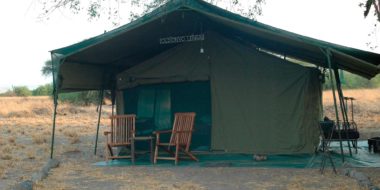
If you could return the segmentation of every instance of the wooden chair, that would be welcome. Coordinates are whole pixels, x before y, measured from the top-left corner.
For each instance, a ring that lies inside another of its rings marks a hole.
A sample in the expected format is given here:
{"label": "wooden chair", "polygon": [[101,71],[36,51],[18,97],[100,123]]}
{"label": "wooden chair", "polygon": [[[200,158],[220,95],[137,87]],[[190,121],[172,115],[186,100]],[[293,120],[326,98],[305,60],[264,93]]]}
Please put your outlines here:
{"label": "wooden chair", "polygon": [[[190,157],[193,160],[198,161],[198,159],[191,153],[189,149],[190,147],[192,134],[194,125],[195,113],[191,112],[189,113],[176,113],[175,116],[172,130],[159,131],[155,131],[154,134],[156,134],[156,142],[154,158],[154,164],[157,164],[157,159],[168,160],[174,160],[176,165],[177,165],[179,158],[178,154],[180,150],[186,155]],[[160,141],[160,134],[164,133],[171,133],[170,141],[168,143],[164,143]],[[158,157],[158,147],[162,148],[172,156],[170,157]],[[172,150],[171,152],[171,147],[174,147],[174,154]]]}
{"label": "wooden chair", "polygon": [[[106,151],[105,149],[106,155],[105,153],[106,160],[112,159],[123,158],[131,158],[133,164],[134,163],[135,155],[134,139],[135,137],[135,125],[136,115],[132,114],[129,115],[119,115],[111,116],[110,118],[111,122],[110,127],[110,131],[105,131],[104,134],[106,137]],[[123,156],[115,155],[113,151],[112,147],[126,147],[131,149],[131,154],[129,155]]]}

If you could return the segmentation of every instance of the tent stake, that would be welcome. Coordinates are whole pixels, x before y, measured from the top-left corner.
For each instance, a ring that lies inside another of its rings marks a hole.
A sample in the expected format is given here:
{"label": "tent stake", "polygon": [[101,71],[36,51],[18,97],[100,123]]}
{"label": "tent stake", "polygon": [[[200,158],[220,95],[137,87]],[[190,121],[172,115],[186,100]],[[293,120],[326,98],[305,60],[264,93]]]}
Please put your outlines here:
{"label": "tent stake", "polygon": [[331,53],[329,49],[327,49],[325,53],[326,55],[329,68],[330,80],[331,87],[333,95],[334,104],[336,119],[338,129],[339,133],[338,133],[340,141],[339,140],[341,153],[342,161],[343,163],[344,161],[343,146],[341,138],[340,129],[340,124],[338,110],[336,96],[335,92],[335,88],[333,80],[333,75],[331,63]]}
{"label": "tent stake", "polygon": [[100,121],[102,110],[103,98],[104,94],[104,90],[103,89],[100,91],[99,100],[100,98],[99,103],[99,107],[98,114],[99,112],[98,116],[97,127],[96,138],[95,142],[94,155],[96,155],[97,151],[98,138],[99,132]]}

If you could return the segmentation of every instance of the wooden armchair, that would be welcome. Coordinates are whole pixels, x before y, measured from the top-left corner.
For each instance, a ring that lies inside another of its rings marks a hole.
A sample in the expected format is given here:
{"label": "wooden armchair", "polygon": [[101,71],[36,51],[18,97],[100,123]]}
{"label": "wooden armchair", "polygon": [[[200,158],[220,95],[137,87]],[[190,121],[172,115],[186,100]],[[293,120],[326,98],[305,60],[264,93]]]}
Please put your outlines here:
{"label": "wooden armchair", "polygon": [[[111,116],[110,118],[111,122],[110,127],[110,131],[105,131],[104,134],[106,137],[106,147],[105,154],[106,160],[120,158],[131,158],[132,162],[133,163],[134,163],[135,153],[134,141],[135,133],[135,125],[136,115],[132,114],[130,115],[119,115]],[[131,149],[131,154],[129,155],[123,156],[115,155],[112,149],[114,147],[123,147],[123,146]]]}
{"label": "wooden armchair", "polygon": [[[185,155],[189,156],[192,160],[198,161],[198,159],[191,153],[189,149],[190,147],[192,134],[194,125],[195,113],[191,112],[192,113],[176,113],[175,116],[172,130],[160,131],[155,131],[154,133],[156,136],[156,143],[154,157],[154,164],[157,164],[157,159],[168,160],[174,160],[176,165],[177,165],[179,158],[179,151],[182,151]],[[160,142],[160,134],[164,133],[171,133],[170,141],[166,143]],[[170,157],[158,157],[158,147],[162,148],[172,156]],[[174,151],[175,152],[171,151],[171,147],[174,147]]]}

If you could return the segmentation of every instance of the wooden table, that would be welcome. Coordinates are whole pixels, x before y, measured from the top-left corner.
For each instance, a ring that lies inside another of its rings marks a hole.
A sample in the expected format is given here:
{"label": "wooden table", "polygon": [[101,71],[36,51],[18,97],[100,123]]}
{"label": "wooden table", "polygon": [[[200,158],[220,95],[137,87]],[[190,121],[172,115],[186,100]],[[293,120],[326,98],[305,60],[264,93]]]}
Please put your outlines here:
{"label": "wooden table", "polygon": [[[149,141],[150,143],[150,160],[152,164],[153,162],[153,141],[154,137],[150,136],[138,136],[134,138],[134,140],[135,142],[140,141]],[[133,155],[132,162],[133,164],[134,162],[134,157]],[[135,151],[133,150],[132,150],[133,152]]]}

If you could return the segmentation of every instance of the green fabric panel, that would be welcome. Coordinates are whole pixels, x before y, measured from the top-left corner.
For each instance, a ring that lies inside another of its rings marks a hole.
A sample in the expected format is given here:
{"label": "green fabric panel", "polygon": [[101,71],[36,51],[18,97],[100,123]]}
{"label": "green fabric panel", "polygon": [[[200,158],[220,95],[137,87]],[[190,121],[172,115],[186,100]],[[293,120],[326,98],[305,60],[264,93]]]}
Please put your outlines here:
{"label": "green fabric panel", "polygon": [[95,90],[102,86],[103,82],[103,76],[104,68],[98,66],[78,64],[68,63],[64,63],[60,65],[59,70],[58,78],[59,84],[58,82],[58,87],[60,91],[68,91],[72,90],[76,91],[83,90]]}
{"label": "green fabric panel", "polygon": [[212,148],[226,150],[230,152],[263,153],[298,153],[313,152],[318,142],[318,130],[316,123],[319,118],[319,103],[310,96],[319,97],[320,93],[319,88],[311,86],[319,80],[316,75],[311,75],[312,69],[302,67],[248,48],[229,40],[215,41],[215,46],[220,47],[211,59],[211,77],[213,125],[212,132]]}
{"label": "green fabric panel", "polygon": [[124,104],[124,98],[123,91],[116,91],[116,114],[121,115],[125,113]]}
{"label": "green fabric panel", "polygon": [[173,95],[171,100],[172,102],[172,110],[173,114],[177,112],[195,112],[196,114],[194,130],[191,147],[193,150],[196,149],[209,150],[211,141],[211,99],[210,84],[207,80],[203,82],[196,82],[176,83],[170,84]]}
{"label": "green fabric panel", "polygon": [[156,94],[154,89],[149,89],[141,89],[138,93],[140,94],[138,95],[137,108],[138,108],[137,115],[142,118],[151,118],[154,116],[155,106],[155,98]]}
{"label": "green fabric panel", "polygon": [[118,88],[129,88],[145,84],[168,83],[188,81],[202,81],[209,80],[209,66],[207,54],[201,54],[200,52],[201,44],[196,42],[192,43],[182,44],[138,65],[123,72],[118,75]]}
{"label": "green fabric panel", "polygon": [[172,114],[171,109],[171,90],[167,88],[164,87],[163,89],[158,88],[154,89],[156,90],[155,102],[154,109],[155,109],[154,116],[154,122],[155,128],[156,130],[160,130],[171,129],[172,125],[171,119]]}

